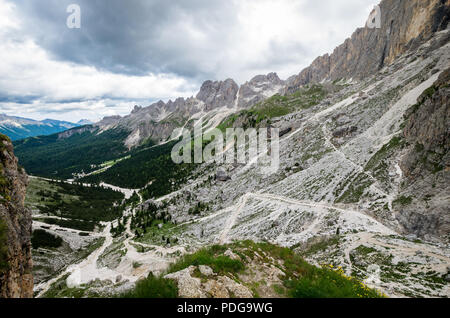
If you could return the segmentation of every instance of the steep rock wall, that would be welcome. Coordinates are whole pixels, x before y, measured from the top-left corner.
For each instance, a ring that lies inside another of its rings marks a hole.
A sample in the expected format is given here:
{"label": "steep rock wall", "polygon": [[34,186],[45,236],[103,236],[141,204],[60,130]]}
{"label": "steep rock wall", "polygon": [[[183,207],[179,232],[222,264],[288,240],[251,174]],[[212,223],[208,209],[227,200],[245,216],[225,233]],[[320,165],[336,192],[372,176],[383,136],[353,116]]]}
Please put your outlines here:
{"label": "steep rock wall", "polygon": [[431,38],[435,32],[446,29],[450,14],[450,0],[384,0],[380,3],[381,13],[381,28],[370,28],[366,27],[357,29],[349,39],[335,49],[331,55],[327,54],[319,57],[308,67],[297,76],[290,78],[285,89],[286,94],[293,93],[301,86],[313,82],[320,82],[326,79],[332,81],[345,78],[361,79],[380,70],[383,66],[391,64],[395,59],[408,50],[417,48],[421,44]]}
{"label": "steep rock wall", "polygon": [[406,115],[407,119],[403,134],[410,146],[408,151],[403,155],[400,166],[406,179],[403,193],[403,197],[413,199],[411,204],[403,206],[399,210],[397,218],[406,231],[420,236],[431,235],[442,238],[446,240],[450,239],[450,209],[448,205],[450,177],[450,90],[450,68],[442,73],[434,85],[425,91],[420,97],[417,104]]}
{"label": "steep rock wall", "polygon": [[0,270],[0,298],[29,298],[33,297],[33,284],[31,250],[31,239],[32,225],[31,212],[24,207],[24,203],[26,188],[28,180],[27,176],[22,168],[18,167],[17,162],[17,158],[14,156],[12,142],[5,136],[0,134],[0,221],[3,234],[0,242],[2,263]]}

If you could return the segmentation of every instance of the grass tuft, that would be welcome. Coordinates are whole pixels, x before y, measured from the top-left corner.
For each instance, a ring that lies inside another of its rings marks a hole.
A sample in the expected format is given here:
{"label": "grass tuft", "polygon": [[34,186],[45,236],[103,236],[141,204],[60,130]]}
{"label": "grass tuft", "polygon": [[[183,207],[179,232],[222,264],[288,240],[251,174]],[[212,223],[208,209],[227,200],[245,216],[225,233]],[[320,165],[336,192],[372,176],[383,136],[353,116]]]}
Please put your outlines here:
{"label": "grass tuft", "polygon": [[150,274],[147,278],[138,282],[133,290],[125,293],[120,296],[122,298],[176,298],[178,293],[178,289],[176,284],[174,281],[160,277],[157,277],[152,274]]}

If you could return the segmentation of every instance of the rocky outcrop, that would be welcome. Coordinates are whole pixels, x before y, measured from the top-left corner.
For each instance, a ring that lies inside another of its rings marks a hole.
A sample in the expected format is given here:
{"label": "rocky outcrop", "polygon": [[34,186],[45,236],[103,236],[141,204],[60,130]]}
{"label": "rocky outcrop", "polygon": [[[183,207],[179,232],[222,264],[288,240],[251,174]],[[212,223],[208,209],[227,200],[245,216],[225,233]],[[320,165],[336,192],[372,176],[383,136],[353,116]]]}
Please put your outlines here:
{"label": "rocky outcrop", "polygon": [[231,178],[224,169],[218,169],[217,173],[216,171],[216,177],[215,175],[216,180],[223,182],[225,182],[229,180],[231,180]]}
{"label": "rocky outcrop", "polygon": [[239,91],[239,95],[238,108],[248,108],[276,94],[281,91],[284,86],[284,81],[281,80],[276,73],[270,73],[266,75],[261,75],[255,76],[251,81],[247,82],[241,86]]}
{"label": "rocky outcrop", "polygon": [[[211,268],[207,266],[200,265],[199,267],[191,266],[178,272],[166,275],[164,278],[174,280],[178,286],[178,296],[181,298],[228,298],[232,297],[239,298],[253,298],[252,292],[245,286],[233,280],[227,276],[222,276],[215,274]],[[198,270],[203,279],[194,276],[196,270]]]}
{"label": "rocky outcrop", "polygon": [[289,79],[284,93],[293,93],[301,86],[313,82],[319,82],[323,80],[354,79],[361,79],[380,70],[386,65],[391,64],[395,59],[408,50],[412,50],[431,38],[435,32],[446,29],[450,15],[450,1],[446,0],[384,0],[380,3],[381,15],[381,28],[358,28],[349,39],[336,48],[332,54],[326,54],[317,58],[312,64],[298,75]]}
{"label": "rocky outcrop", "polygon": [[121,116],[106,116],[108,117],[104,117],[100,122],[96,123],[96,126],[105,126],[112,125],[118,122],[121,118]]}
{"label": "rocky outcrop", "polygon": [[196,97],[199,100],[204,102],[206,106],[206,110],[211,110],[216,108],[225,107],[232,108],[236,99],[239,87],[232,79],[228,79],[224,81],[208,81],[204,82],[199,92]]}
{"label": "rocky outcrop", "polygon": [[279,136],[280,138],[286,135],[291,132],[292,132],[292,127],[287,127],[289,128],[284,129],[279,132]]}
{"label": "rocky outcrop", "polygon": [[184,127],[188,129],[193,128],[187,122],[196,114],[210,111],[224,107],[231,108],[239,107],[242,108],[248,108],[265,99],[272,96],[280,91],[284,86],[284,82],[280,80],[276,73],[269,73],[271,74],[257,76],[250,81],[239,87],[231,78],[224,81],[207,81],[203,83],[199,92],[196,97],[186,98],[178,98],[174,101],[170,100],[167,103],[160,101],[147,107],[143,107],[135,106],[131,114],[122,118],[114,118],[114,120],[103,120],[97,124],[103,129],[117,128],[118,127],[124,130],[130,130],[131,132],[125,143],[129,149],[140,144],[144,141],[150,138],[154,142],[159,143],[167,141],[176,128]]}
{"label": "rocky outcrop", "polygon": [[358,128],[354,126],[349,126],[351,127],[342,128],[337,130],[333,132],[333,138],[341,138],[346,137],[355,133],[356,131],[357,133]]}
{"label": "rocky outcrop", "polygon": [[[150,139],[156,143],[162,143],[168,141],[175,129],[183,127],[187,129],[191,129],[193,124],[191,120],[201,117],[194,115],[224,107],[233,108],[236,104],[239,87],[231,78],[224,81],[208,81],[204,82],[196,97],[184,98],[179,98],[165,102],[161,100],[146,107],[135,105],[132,111],[129,115],[122,117],[118,116],[106,117],[101,121],[95,124],[94,127],[98,127],[103,131],[110,129],[117,129],[130,132],[125,141],[125,145],[130,149],[137,146]],[[64,137],[77,131],[71,131],[60,136]],[[267,78],[272,78],[272,75]]]}
{"label": "rocky outcrop", "polygon": [[161,101],[144,108],[136,106],[131,114],[120,119],[114,126],[124,130],[131,130],[132,132],[127,139],[125,143],[129,149],[140,144],[144,141],[150,138],[154,142],[159,143],[167,141],[171,135],[175,128],[183,127],[193,115],[203,110],[204,103],[195,98],[191,97],[186,99],[182,98],[178,98],[174,101],[170,100],[166,103]]}
{"label": "rocky outcrop", "polygon": [[[177,284],[178,290],[178,297],[185,298],[251,298],[255,297],[268,298],[276,298],[283,297],[284,294],[279,292],[282,287],[288,271],[285,266],[285,260],[273,250],[269,250],[259,248],[248,241],[244,243],[236,243],[212,254],[210,250],[206,252],[211,258],[220,260],[217,264],[234,264],[235,269],[225,266],[221,269],[216,264],[205,265],[192,265],[176,272],[171,272],[163,277],[172,280]],[[278,247],[272,246],[274,248],[279,251]],[[300,274],[298,271],[295,276]]]}
{"label": "rocky outcrop", "polygon": [[28,179],[23,169],[18,167],[17,162],[17,158],[14,156],[12,142],[5,136],[0,134],[0,221],[5,229],[6,235],[0,245],[5,252],[2,257],[5,262],[5,266],[0,269],[0,298],[29,298],[33,297],[33,284],[31,250],[31,236],[32,226],[31,212],[24,207],[25,193]]}

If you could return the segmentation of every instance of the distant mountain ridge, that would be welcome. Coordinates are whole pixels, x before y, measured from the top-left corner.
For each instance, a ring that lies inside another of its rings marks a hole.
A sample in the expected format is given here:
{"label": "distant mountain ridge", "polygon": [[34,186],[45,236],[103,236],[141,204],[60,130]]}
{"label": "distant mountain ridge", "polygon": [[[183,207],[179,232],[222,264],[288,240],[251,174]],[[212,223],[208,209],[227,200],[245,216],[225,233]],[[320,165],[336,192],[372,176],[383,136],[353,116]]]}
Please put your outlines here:
{"label": "distant mountain ridge", "polygon": [[249,109],[264,100],[282,92],[286,83],[280,79],[276,73],[270,73],[266,75],[259,75],[240,86],[232,79],[227,79],[223,81],[204,81],[196,97],[180,98],[166,102],[160,101],[147,107],[135,106],[134,110],[128,115],[123,117],[118,116],[106,117],[100,122],[93,124],[102,130],[117,129],[129,131],[129,135],[124,144],[131,149],[149,140],[156,143],[166,143],[174,129],[181,127],[191,129],[195,120],[202,119],[218,125],[226,116],[244,109]]}
{"label": "distant mountain ridge", "polygon": [[0,133],[7,135],[12,141],[26,138],[57,133],[83,125],[90,124],[92,123],[74,123],[50,119],[46,119],[41,121],[25,118],[13,116],[9,116],[5,114],[0,114]]}

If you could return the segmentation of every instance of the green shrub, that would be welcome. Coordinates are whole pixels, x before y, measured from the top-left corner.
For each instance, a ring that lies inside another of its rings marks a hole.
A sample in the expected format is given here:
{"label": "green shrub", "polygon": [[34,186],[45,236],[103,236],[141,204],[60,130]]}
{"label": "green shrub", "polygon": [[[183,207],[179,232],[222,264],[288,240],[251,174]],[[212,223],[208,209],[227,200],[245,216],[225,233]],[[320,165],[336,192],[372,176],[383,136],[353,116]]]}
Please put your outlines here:
{"label": "green shrub", "polygon": [[434,94],[436,92],[436,88],[434,85],[430,87],[425,90],[422,95],[425,99],[431,98]]}
{"label": "green shrub", "polygon": [[413,200],[411,197],[400,196],[400,197],[393,202],[395,204],[393,205],[398,205],[398,204],[403,206],[411,204]]}
{"label": "green shrub", "polygon": [[155,277],[152,273],[145,279],[138,282],[133,290],[123,294],[119,297],[124,298],[176,298],[178,294],[178,289],[176,284],[174,281],[160,277]]}
{"label": "green shrub", "polygon": [[194,266],[205,265],[209,266],[217,273],[226,273],[230,272],[235,273],[239,272],[245,268],[244,264],[239,260],[234,260],[227,256],[221,255],[217,255],[224,250],[217,246],[201,250],[193,254],[185,255],[181,260],[174,264],[169,268],[169,273],[177,272],[186,268],[190,266]]}

